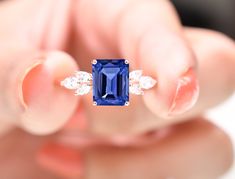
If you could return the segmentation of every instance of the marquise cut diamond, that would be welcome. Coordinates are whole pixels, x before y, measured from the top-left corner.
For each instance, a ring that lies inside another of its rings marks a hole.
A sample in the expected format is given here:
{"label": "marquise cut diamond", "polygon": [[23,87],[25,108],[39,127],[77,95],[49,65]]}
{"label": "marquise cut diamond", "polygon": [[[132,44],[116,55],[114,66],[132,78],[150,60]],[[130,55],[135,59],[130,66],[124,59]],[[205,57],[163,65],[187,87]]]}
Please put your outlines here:
{"label": "marquise cut diamond", "polygon": [[61,82],[61,85],[68,89],[77,89],[79,85],[78,80],[76,77],[69,77],[65,79]]}
{"label": "marquise cut diamond", "polygon": [[139,84],[133,84],[129,86],[129,89],[130,93],[138,95],[140,95],[144,94],[144,93]]}
{"label": "marquise cut diamond", "polygon": [[83,95],[88,94],[91,89],[91,86],[86,85],[82,85],[78,88],[77,89],[75,92],[75,95],[80,96],[78,95]]}
{"label": "marquise cut diamond", "polygon": [[144,93],[143,89],[149,89],[153,87],[156,83],[156,82],[157,81],[152,78],[148,76],[142,76],[142,70],[137,70],[130,72],[130,83],[129,87],[130,93],[138,95],[143,95]]}
{"label": "marquise cut diamond", "polygon": [[92,74],[91,74],[87,72],[81,71],[77,71],[79,72],[76,72],[75,76],[77,77],[78,81],[83,82],[88,82],[92,80]]}
{"label": "marquise cut diamond", "polygon": [[156,83],[156,82],[157,81],[152,78],[148,76],[142,76],[139,81],[140,85],[141,88],[145,89],[149,89],[153,87]]}
{"label": "marquise cut diamond", "polygon": [[131,82],[132,81],[138,81],[142,75],[142,70],[137,70],[130,72],[129,77]]}
{"label": "marquise cut diamond", "polygon": [[83,71],[80,71],[76,72],[75,76],[72,76],[67,78],[61,82],[61,85],[68,89],[75,89],[75,95],[83,95],[89,93],[90,89],[91,89],[91,85],[92,75],[89,73]]}

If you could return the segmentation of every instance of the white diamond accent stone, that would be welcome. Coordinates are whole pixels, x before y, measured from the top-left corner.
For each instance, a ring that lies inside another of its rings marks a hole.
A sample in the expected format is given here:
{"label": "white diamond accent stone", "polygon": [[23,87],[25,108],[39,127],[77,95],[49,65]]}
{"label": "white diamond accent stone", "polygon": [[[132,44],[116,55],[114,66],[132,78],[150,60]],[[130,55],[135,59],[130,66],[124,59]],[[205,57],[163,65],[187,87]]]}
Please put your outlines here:
{"label": "white diamond accent stone", "polygon": [[131,72],[130,72],[129,76],[130,82],[135,81],[139,81],[139,80],[142,75],[142,70],[136,70]]}
{"label": "white diamond accent stone", "polygon": [[149,89],[153,87],[156,83],[156,82],[157,81],[152,78],[148,76],[142,76],[142,70],[136,70],[131,72],[130,71],[129,78],[129,92],[136,95],[143,95],[144,93],[143,89]]}
{"label": "white diamond accent stone", "polygon": [[129,88],[129,92],[136,95],[143,95],[143,93],[144,93],[139,84],[132,84],[134,85],[130,85]]}
{"label": "white diamond accent stone", "polygon": [[82,71],[77,71],[76,74],[75,74],[78,80],[78,81],[83,82],[88,82],[92,80],[92,75],[89,73]]}
{"label": "white diamond accent stone", "polygon": [[81,85],[75,92],[75,94],[76,96],[88,94],[91,88],[91,86],[85,85]]}
{"label": "white diamond accent stone", "polygon": [[152,78],[148,76],[142,76],[140,79],[139,84],[140,82],[140,87],[144,89],[149,89],[153,87],[156,83],[156,82],[157,81]]}
{"label": "white diamond accent stone", "polygon": [[92,74],[82,71],[77,71],[74,76],[68,77],[66,79],[61,82],[61,85],[68,89],[72,89],[76,90],[75,93],[75,95],[83,95],[87,94],[91,90]]}
{"label": "white diamond accent stone", "polygon": [[69,77],[67,78],[61,82],[61,85],[68,89],[77,89],[79,85],[78,80],[76,77]]}

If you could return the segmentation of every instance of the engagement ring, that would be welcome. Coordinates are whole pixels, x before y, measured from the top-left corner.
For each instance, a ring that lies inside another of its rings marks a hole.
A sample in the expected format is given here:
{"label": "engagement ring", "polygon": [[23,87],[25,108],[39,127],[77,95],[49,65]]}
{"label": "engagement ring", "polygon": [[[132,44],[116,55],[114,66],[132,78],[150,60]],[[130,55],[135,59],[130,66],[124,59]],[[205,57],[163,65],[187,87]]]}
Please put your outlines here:
{"label": "engagement ring", "polygon": [[137,70],[129,72],[129,61],[124,59],[96,59],[92,61],[92,74],[82,71],[78,71],[72,76],[68,77],[61,82],[62,86],[68,89],[75,90],[75,95],[78,96],[88,94],[93,88],[93,104],[100,106],[129,106],[129,93],[137,95],[143,95],[145,90],[152,88],[156,84],[156,80],[151,77],[147,76],[143,76],[142,70]]}

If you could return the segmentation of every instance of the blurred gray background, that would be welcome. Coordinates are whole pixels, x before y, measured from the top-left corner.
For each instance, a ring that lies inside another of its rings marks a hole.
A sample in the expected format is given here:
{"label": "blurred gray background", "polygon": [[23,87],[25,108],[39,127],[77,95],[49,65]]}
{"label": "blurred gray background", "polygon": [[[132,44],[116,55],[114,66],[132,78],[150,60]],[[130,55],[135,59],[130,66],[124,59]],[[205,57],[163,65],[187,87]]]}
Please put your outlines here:
{"label": "blurred gray background", "polygon": [[187,26],[203,27],[206,28],[213,29],[224,33],[235,39],[235,0],[172,0],[181,18],[183,24]]}

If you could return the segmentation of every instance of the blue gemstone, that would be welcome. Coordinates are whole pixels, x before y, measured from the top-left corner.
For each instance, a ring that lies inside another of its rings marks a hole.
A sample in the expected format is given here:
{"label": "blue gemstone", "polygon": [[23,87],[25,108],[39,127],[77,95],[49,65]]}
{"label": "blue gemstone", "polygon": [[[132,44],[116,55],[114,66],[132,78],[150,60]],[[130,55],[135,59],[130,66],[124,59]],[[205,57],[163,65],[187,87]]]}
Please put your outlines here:
{"label": "blue gemstone", "polygon": [[126,64],[124,59],[97,59],[97,63],[92,65],[93,85],[93,101],[97,103],[97,105],[108,105],[121,106],[125,105],[125,103],[129,101],[129,64]]}

